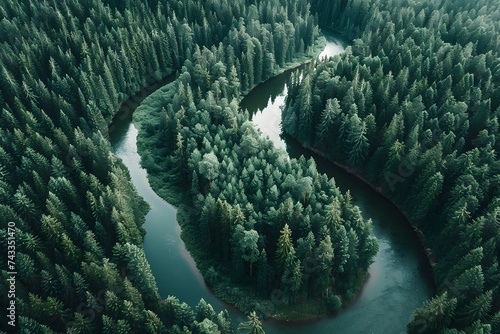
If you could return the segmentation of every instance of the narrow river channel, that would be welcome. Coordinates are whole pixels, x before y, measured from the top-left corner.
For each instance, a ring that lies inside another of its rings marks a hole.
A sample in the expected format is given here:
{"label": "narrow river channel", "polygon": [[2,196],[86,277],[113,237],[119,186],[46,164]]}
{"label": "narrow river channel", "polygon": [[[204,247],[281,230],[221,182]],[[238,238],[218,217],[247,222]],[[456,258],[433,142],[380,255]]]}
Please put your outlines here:
{"label": "narrow river channel", "polygon": [[[373,220],[373,234],[378,240],[380,249],[373,264],[369,269],[369,277],[359,296],[349,305],[339,311],[336,315],[319,320],[296,323],[286,323],[269,320],[264,321],[264,328],[267,334],[280,333],[347,333],[351,334],[362,333],[403,333],[414,309],[422,305],[432,294],[432,281],[429,274],[430,269],[419,241],[404,217],[392,204],[355,177],[303,149],[295,141],[282,137],[280,127],[281,113],[280,109],[287,91],[286,83],[294,71],[288,71],[258,86],[248,94],[242,102],[240,107],[248,109],[253,117],[252,122],[279,147],[284,148],[293,159],[303,154],[307,158],[313,156],[320,171],[335,179],[342,192],[350,189],[354,202],[361,208],[363,215]],[[162,298],[172,295],[194,307],[202,297],[218,311],[227,308],[235,324],[245,320],[245,315],[217,299],[206,286],[193,260],[180,237],[180,228],[176,220],[176,208],[161,199],[150,187],[147,178],[147,173],[141,166],[136,144],[137,131],[130,117],[117,124],[111,135],[113,151],[125,164],[139,193],[152,206],[144,225],[147,233],[144,239],[144,249],[157,283]],[[330,56],[342,52],[345,44],[338,39],[328,36],[328,43],[322,56]]]}

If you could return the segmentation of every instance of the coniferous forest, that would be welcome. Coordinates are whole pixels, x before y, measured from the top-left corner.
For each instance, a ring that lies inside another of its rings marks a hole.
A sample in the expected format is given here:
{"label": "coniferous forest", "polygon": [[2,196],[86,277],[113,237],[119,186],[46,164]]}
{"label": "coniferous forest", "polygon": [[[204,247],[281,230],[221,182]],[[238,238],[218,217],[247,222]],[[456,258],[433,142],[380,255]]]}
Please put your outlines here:
{"label": "coniferous forest", "polygon": [[419,234],[428,250],[438,294],[414,313],[414,318],[407,328],[410,333],[500,333],[500,273],[498,269],[500,224],[500,163],[497,156],[500,108],[500,4],[496,1],[424,1],[420,2],[400,1],[375,2],[363,1],[330,2],[318,0],[313,5],[319,14],[319,22],[346,33],[354,42],[342,56],[315,63],[300,82],[296,80],[289,92],[283,114],[283,129],[305,146],[311,148],[363,178],[399,206]]}
{"label": "coniferous forest", "polygon": [[[142,153],[142,163],[146,168],[157,192],[182,207],[181,214],[186,228],[197,229],[186,241],[210,256],[196,257],[198,266],[219,297],[249,312],[262,309],[263,302],[279,290],[284,305],[303,304],[309,301],[323,305],[324,313],[338,309],[344,301],[350,301],[363,283],[367,269],[378,249],[375,239],[370,236],[370,222],[363,219],[358,208],[352,204],[349,193],[341,194],[334,181],[318,173],[313,160],[290,160],[284,152],[276,150],[269,140],[262,138],[250,123],[248,114],[238,109],[239,98],[254,85],[270,77],[273,73],[308,51],[317,36],[317,28],[308,28],[308,22],[314,22],[306,2],[285,7],[278,3],[261,2],[242,10],[242,18],[232,26],[226,39],[211,49],[194,46],[193,55],[186,60],[177,79],[147,99],[137,111],[135,119],[139,126],[139,149]],[[186,197],[181,201],[174,198],[184,190]],[[269,10],[276,18],[271,20],[264,14]],[[274,44],[274,56],[261,56],[270,54]]]}
{"label": "coniferous forest", "polygon": [[[303,145],[359,176],[398,206],[415,229],[427,251],[437,289],[436,295],[416,311],[406,330],[411,333],[500,333],[500,273],[498,269],[500,225],[500,163],[497,157],[500,108],[500,3],[493,0],[464,1],[284,0],[133,1],[107,0],[0,0],[0,222],[2,309],[11,305],[9,273],[15,269],[15,333],[235,333],[263,333],[261,322],[267,299],[279,298],[282,318],[292,319],[297,308],[310,315],[326,315],[347,304],[358,294],[379,246],[371,233],[371,222],[353,202],[349,192],[341,193],[333,180],[317,171],[314,159],[291,159],[257,131],[239,102],[253,87],[288,69],[313,60],[323,45],[318,26],[329,27],[352,41],[342,55],[308,63],[302,76],[293,77],[283,111],[282,129]],[[195,308],[172,296],[162,299],[143,250],[144,221],[149,205],[139,196],[122,161],[111,152],[110,135],[114,130],[113,119],[128,99],[152,86],[162,86],[134,112],[142,163],[156,192],[177,206],[184,239],[207,283],[216,295],[249,314],[248,321],[235,325],[226,310],[218,313],[202,299]],[[13,330],[2,317],[0,332]]]}

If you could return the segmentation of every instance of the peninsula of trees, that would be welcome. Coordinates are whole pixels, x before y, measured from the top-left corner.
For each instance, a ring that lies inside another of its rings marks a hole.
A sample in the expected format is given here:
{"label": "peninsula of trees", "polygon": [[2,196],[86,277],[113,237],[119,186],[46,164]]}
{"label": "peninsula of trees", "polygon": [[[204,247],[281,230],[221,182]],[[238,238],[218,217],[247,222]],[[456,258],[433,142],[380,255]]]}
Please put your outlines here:
{"label": "peninsula of trees", "polygon": [[[234,20],[226,38],[211,48],[195,45],[191,56],[185,61],[177,80],[161,89],[146,99],[134,116],[139,128],[138,144],[143,166],[147,168],[153,187],[159,194],[181,206],[184,238],[207,282],[219,296],[246,311],[259,310],[261,315],[268,316],[264,305],[279,294],[279,305],[286,310],[286,304],[317,304],[316,313],[294,317],[318,316],[338,309],[343,303],[351,300],[364,281],[367,269],[378,249],[375,239],[370,236],[370,222],[363,218],[359,209],[352,204],[349,193],[341,194],[334,181],[318,173],[313,160],[289,159],[285,152],[275,149],[271,142],[260,135],[249,121],[248,113],[239,110],[238,104],[243,94],[281,69],[293,65],[293,61],[309,52],[318,36],[317,27],[305,1],[289,3],[285,6],[279,2],[262,1],[242,9],[240,20]],[[186,196],[181,201],[168,194],[184,192]],[[289,318],[285,310],[281,317]]]}

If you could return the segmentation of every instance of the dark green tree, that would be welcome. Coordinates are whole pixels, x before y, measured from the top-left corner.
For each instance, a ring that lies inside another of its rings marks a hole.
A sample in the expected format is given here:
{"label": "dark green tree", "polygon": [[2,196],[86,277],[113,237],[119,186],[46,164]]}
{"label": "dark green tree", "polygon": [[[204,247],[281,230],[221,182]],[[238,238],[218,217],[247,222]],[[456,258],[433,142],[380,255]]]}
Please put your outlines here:
{"label": "dark green tree", "polygon": [[238,327],[238,331],[239,331],[246,334],[264,334],[265,332],[262,327],[261,321],[260,320],[257,315],[254,310],[254,312],[251,312],[248,316],[248,321],[244,322],[241,323]]}

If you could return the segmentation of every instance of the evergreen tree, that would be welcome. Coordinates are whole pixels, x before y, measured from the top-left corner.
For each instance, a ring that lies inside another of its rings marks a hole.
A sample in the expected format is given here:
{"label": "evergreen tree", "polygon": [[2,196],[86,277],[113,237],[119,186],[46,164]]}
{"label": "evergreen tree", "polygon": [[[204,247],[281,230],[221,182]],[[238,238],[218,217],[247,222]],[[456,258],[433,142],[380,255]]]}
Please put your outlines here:
{"label": "evergreen tree", "polygon": [[265,332],[262,327],[261,321],[260,320],[257,315],[254,310],[254,312],[251,312],[248,316],[248,321],[244,322],[243,322],[238,326],[238,330],[242,333],[249,334],[264,334]]}
{"label": "evergreen tree", "polygon": [[330,137],[330,133],[334,132],[335,126],[335,122],[337,118],[341,112],[339,101],[335,98],[327,100],[325,108],[321,115],[321,120],[316,130],[317,136],[317,140],[319,144],[331,144],[328,140]]}
{"label": "evergreen tree", "polygon": [[413,320],[408,324],[407,329],[409,333],[435,333],[440,331],[447,326],[448,326],[454,314],[457,303],[456,298],[449,298],[447,292],[446,292],[426,302],[423,308],[414,311]]}
{"label": "evergreen tree", "polygon": [[346,142],[347,144],[346,150],[348,155],[347,161],[354,166],[360,166],[364,161],[366,157],[369,150],[370,145],[366,136],[366,127],[364,123],[360,121],[356,113],[350,119]]}
{"label": "evergreen tree", "polygon": [[320,285],[322,293],[326,296],[330,295],[329,294],[329,288],[330,278],[332,268],[331,265],[334,259],[334,250],[331,241],[330,235],[326,235],[319,245],[316,251],[315,257],[318,261],[317,268],[317,281]]}
{"label": "evergreen tree", "polygon": [[280,232],[280,236],[277,243],[276,258],[277,266],[280,272],[282,272],[291,267],[294,262],[295,258],[295,250],[292,241],[291,235],[292,233],[287,223],[283,228]]}

